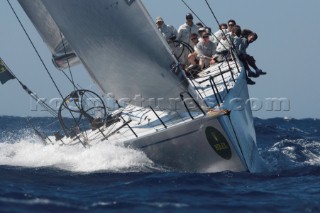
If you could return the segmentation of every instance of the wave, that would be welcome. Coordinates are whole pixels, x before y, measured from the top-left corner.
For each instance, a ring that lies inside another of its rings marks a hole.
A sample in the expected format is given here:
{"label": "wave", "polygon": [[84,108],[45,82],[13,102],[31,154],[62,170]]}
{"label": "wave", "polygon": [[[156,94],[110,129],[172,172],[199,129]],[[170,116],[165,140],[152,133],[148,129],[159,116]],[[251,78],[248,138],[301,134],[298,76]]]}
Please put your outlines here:
{"label": "wave", "polygon": [[255,125],[259,150],[262,156],[269,165],[277,172],[281,171],[296,170],[300,168],[312,166],[320,166],[320,120],[316,119],[303,119],[299,120],[295,119],[279,118],[269,119],[264,120],[260,119],[255,119]]}
{"label": "wave", "polygon": [[[110,172],[138,172],[169,171],[156,165],[142,152],[121,146],[108,143],[100,143],[94,146],[85,149],[82,145],[76,146],[44,145],[38,137],[34,135],[32,128],[26,128],[26,119],[15,117],[0,117],[0,128],[1,132],[0,137],[0,165],[36,168],[41,167],[51,167],[73,172],[97,172],[101,171]],[[278,118],[265,120],[256,118],[255,123],[259,151],[264,160],[277,172],[281,171],[296,170],[300,168],[307,167],[320,166],[320,120],[314,119],[304,119],[302,120]],[[59,125],[47,125],[56,122],[51,118],[33,118],[31,121],[33,126],[48,134],[55,132],[59,129]]]}
{"label": "wave", "polygon": [[81,145],[69,146],[62,146],[58,144],[50,145],[44,145],[41,140],[34,136],[29,136],[31,137],[21,139],[15,142],[6,142],[0,143],[0,165],[34,168],[45,167],[50,167],[75,172],[95,172],[99,171],[112,172],[130,172],[149,171],[158,169],[146,156],[143,152],[120,146],[105,143],[101,143],[91,147],[85,148]]}
{"label": "wave", "polygon": [[285,170],[308,166],[320,166],[320,141],[311,141],[303,139],[293,140],[286,139],[276,143],[263,154],[263,156],[267,161],[271,165],[278,170]]}

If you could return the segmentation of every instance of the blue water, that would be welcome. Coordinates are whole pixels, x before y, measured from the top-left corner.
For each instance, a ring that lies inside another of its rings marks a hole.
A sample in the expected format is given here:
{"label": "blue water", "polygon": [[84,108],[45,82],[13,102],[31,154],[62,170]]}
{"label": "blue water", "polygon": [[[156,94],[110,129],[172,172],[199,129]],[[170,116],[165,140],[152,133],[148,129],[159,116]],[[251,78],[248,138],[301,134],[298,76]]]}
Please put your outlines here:
{"label": "blue water", "polygon": [[[269,165],[274,168],[273,172],[258,174],[225,172],[213,174],[195,174],[173,173],[156,165],[140,152],[107,144],[103,144],[98,147],[87,150],[80,147],[46,146],[36,137],[24,118],[0,117],[0,212],[197,212],[320,212],[320,120],[306,119],[302,120],[288,119],[271,119],[267,120],[255,119],[255,123],[260,154]],[[47,118],[37,118],[30,121],[36,126],[48,134],[53,133],[58,127],[54,120]]]}

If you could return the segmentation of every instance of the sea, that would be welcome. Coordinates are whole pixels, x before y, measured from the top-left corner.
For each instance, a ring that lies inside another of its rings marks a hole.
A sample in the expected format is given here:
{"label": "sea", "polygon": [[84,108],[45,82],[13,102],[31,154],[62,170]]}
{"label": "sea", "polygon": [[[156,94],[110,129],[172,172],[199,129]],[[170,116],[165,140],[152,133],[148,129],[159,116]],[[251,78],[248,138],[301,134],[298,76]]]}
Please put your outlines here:
{"label": "sea", "polygon": [[259,151],[264,160],[273,170],[257,174],[246,172],[236,173],[228,171],[210,174],[188,173],[179,173],[171,171],[155,164],[139,151],[104,143],[86,149],[80,146],[44,145],[43,141],[33,132],[35,128],[47,134],[51,134],[58,130],[58,124],[51,118],[23,118],[7,117],[0,117],[0,212],[125,212],[190,212],[194,213],[209,212],[233,213],[238,212],[283,212],[287,213],[298,212],[320,212],[320,120],[314,119],[300,119],[278,118],[265,120],[254,118]]}

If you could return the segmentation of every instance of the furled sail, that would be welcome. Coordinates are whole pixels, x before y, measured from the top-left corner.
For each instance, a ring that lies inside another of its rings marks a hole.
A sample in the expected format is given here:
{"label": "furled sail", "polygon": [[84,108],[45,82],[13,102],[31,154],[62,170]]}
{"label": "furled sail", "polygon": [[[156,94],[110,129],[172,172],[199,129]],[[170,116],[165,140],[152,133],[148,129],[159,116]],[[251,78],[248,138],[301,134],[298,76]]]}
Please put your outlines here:
{"label": "furled sail", "polygon": [[42,38],[49,48],[53,55],[53,59],[52,60],[54,64],[57,68],[62,69],[66,68],[70,65],[75,65],[81,62],[76,55],[68,42],[60,32],[58,27],[40,0],[19,0],[20,4],[32,22]]}
{"label": "furled sail", "polygon": [[[188,89],[188,85],[184,75],[179,72],[172,71],[172,67],[177,62],[165,41],[156,28],[150,16],[140,0],[96,0],[92,1],[84,0],[42,0],[45,10],[42,9],[42,13],[46,11],[50,14],[46,16],[52,18],[71,45],[91,76],[105,93],[113,93],[118,99],[123,98],[132,98],[138,95],[146,99],[163,99],[178,98],[180,94]],[[31,0],[20,0],[20,3],[29,2]]]}

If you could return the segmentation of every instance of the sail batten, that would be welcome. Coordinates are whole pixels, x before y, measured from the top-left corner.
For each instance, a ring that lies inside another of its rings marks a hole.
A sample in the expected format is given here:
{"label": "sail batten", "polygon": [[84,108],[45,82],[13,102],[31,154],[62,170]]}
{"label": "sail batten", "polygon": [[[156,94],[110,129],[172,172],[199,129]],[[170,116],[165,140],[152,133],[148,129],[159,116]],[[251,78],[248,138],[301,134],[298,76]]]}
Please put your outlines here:
{"label": "sail batten", "polygon": [[84,65],[91,76],[105,93],[112,93],[118,98],[132,98],[139,95],[147,99],[151,98],[160,99],[177,98],[183,92],[187,90],[188,85],[184,75],[172,71],[172,65],[177,63],[164,40],[156,29],[149,15],[146,11],[140,0],[131,1],[125,0],[114,0],[110,1],[100,0],[91,1],[83,0],[57,0],[53,1],[49,0],[41,0],[44,6],[52,18],[64,35]]}

